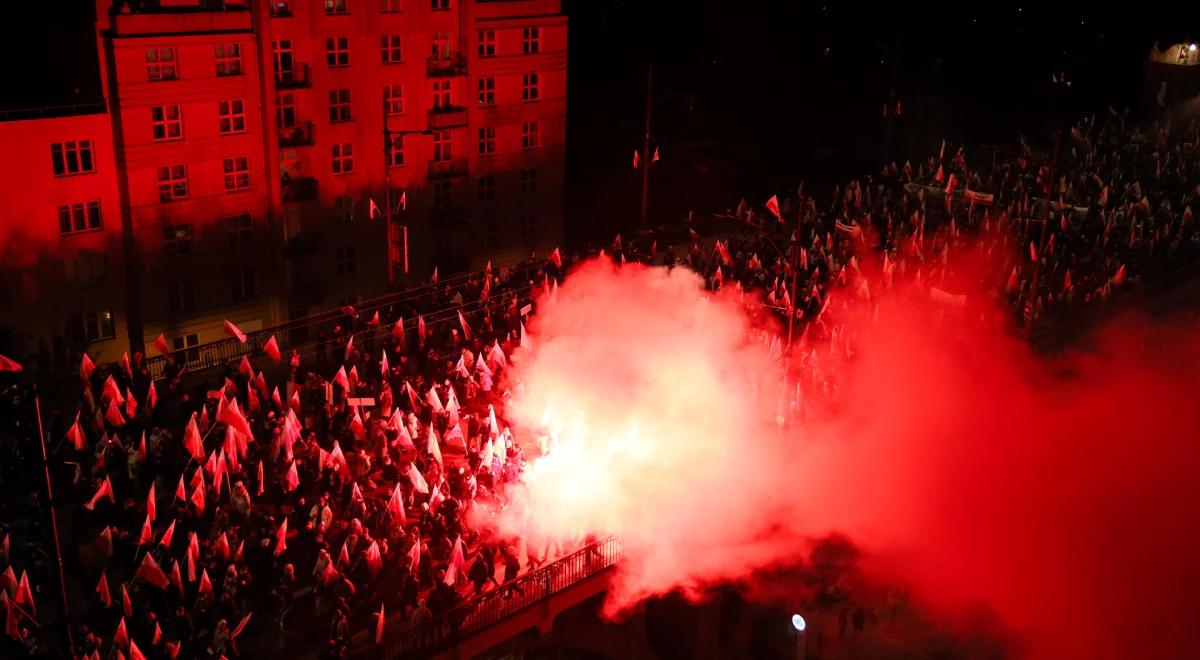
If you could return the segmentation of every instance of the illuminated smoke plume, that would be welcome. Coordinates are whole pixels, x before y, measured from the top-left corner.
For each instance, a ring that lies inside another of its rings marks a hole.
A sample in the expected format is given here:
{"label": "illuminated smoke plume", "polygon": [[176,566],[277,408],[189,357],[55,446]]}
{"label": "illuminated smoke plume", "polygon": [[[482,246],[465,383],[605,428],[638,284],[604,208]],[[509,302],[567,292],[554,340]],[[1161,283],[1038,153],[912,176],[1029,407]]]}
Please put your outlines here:
{"label": "illuminated smoke plume", "polygon": [[[593,262],[580,267],[563,283],[554,304],[544,304],[531,330],[533,349],[517,355],[519,394],[507,413],[523,429],[551,428],[551,452],[530,466],[528,504],[536,528],[550,534],[618,532],[626,552],[609,596],[610,613],[651,596],[679,590],[698,598],[709,585],[750,579],[757,570],[803,563],[814,538],[841,532],[861,547],[866,572],[882,582],[910,585],[919,603],[948,621],[967,606],[982,604],[998,613],[1032,658],[1177,657],[1200,642],[1200,564],[1195,559],[1200,538],[1200,438],[1195,415],[1200,372],[1195,332],[1110,329],[1087,353],[1045,361],[997,327],[980,323],[981,310],[934,312],[923,297],[900,286],[868,313],[843,312],[837,349],[813,342],[822,377],[803,386],[829,394],[807,403],[808,421],[780,432],[775,416],[790,405],[795,383],[784,381],[733,294],[707,295],[693,273]],[[523,521],[508,521],[514,531],[530,529]]]}

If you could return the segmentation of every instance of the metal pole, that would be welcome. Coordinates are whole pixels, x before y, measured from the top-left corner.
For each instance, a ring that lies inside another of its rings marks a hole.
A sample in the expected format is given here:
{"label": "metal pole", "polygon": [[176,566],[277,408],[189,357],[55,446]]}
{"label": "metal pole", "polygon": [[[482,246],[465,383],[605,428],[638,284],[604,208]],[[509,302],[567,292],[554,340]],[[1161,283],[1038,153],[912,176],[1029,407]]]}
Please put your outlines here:
{"label": "metal pole", "polygon": [[645,106],[645,122],[644,145],[642,156],[642,191],[640,213],[640,219],[643,226],[648,225],[648,200],[649,170],[651,162],[650,146],[651,142],[651,120],[653,103],[652,98],[652,64],[648,64],[647,69]]}
{"label": "metal pole", "polygon": [[796,308],[798,304],[797,292],[798,278],[798,272],[800,265],[799,257],[800,251],[799,220],[802,209],[798,207],[798,213],[797,226],[793,233],[791,263],[793,274],[791,286],[791,308],[787,309],[788,317],[788,350],[790,351],[792,345]]}
{"label": "metal pole", "polygon": [[1036,312],[1037,289],[1040,271],[1040,263],[1045,246],[1047,229],[1051,221],[1052,205],[1052,194],[1055,183],[1057,159],[1060,145],[1061,129],[1057,129],[1055,135],[1055,145],[1047,177],[1047,181],[1045,189],[1047,208],[1038,245],[1038,259],[1034,262],[1030,289],[1026,303],[1026,336],[1032,336],[1034,316]]}
{"label": "metal pole", "polygon": [[37,417],[39,438],[43,459],[44,473],[57,568],[60,581],[60,595],[62,603],[62,608],[69,646],[73,652],[74,647],[73,632],[71,628],[70,618],[62,556],[57,524],[57,520],[46,446],[45,437],[40,406],[40,395],[35,392],[34,398]]}
{"label": "metal pole", "polygon": [[384,198],[385,206],[385,265],[387,272],[387,283],[389,289],[393,289],[395,284],[395,275],[392,260],[392,253],[394,242],[392,222],[392,208],[390,184],[389,177],[391,144],[388,126],[388,100],[386,92],[383,97],[383,114],[382,118],[383,132],[384,156],[383,164],[384,172],[385,194]]}

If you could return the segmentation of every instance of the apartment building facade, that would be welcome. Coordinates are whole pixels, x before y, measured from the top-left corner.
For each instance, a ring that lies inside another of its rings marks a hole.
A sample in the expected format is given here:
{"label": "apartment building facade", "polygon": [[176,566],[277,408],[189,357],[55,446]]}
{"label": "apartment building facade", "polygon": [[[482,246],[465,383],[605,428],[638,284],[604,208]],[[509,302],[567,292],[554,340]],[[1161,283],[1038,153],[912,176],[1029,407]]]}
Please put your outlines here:
{"label": "apartment building facade", "polygon": [[[58,174],[53,163],[43,172],[27,166],[30,190],[58,192],[18,202],[13,187],[0,193],[13,227],[38,227],[45,255],[40,266],[4,255],[5,294],[39,292],[58,317],[35,309],[10,321],[27,352],[45,353],[58,339],[60,354],[84,348],[104,361],[149,344],[161,333],[179,350],[220,338],[224,318],[249,331],[427,280],[435,266],[446,273],[543,254],[562,241],[567,31],[558,0],[161,0],[132,6],[97,0],[99,58],[108,111],[62,118],[0,123],[0,134],[19,133],[31,152],[52,160],[51,145],[91,140],[95,172]],[[55,231],[63,198],[96,197],[103,219],[92,229],[84,206],[83,231]],[[59,305],[67,276],[81,278],[95,295]],[[105,278],[90,275],[100,266],[62,266],[101,250],[108,260]],[[94,330],[93,315],[106,315],[102,329]]]}

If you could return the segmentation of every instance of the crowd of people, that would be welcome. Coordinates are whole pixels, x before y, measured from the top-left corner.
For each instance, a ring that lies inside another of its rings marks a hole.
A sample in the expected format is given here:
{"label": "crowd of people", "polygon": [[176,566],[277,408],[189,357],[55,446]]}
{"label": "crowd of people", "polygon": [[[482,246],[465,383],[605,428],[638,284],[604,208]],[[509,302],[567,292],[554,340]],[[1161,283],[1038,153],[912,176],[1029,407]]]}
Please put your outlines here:
{"label": "crowd of people", "polygon": [[[474,275],[458,287],[430,285],[411,298],[365,312],[348,307],[324,326],[311,352],[281,351],[273,336],[261,352],[199,377],[186,374],[182,358],[161,345],[168,369],[154,381],[141,355],[99,369],[82,357],[79,401],[47,411],[45,431],[60,517],[73,649],[74,657],[227,657],[298,643],[318,644],[327,657],[343,657],[357,632],[370,640],[406,634],[473,595],[486,592],[588,540],[501,535],[487,521],[508,503],[538,438],[516,437],[504,419],[511,357],[523,343],[532,294],[551,297],[573,261],[596,253],[562,256]],[[729,214],[734,228],[716,241],[697,236],[674,250],[650,237],[605,246],[610,259],[693,268],[714,288],[732,286],[761,291],[766,310],[807,340],[838,343],[839,326],[827,316],[833,299],[869,303],[881,290],[916,285],[939,305],[965,308],[981,293],[1003,299],[1026,322],[1100,302],[1127,282],[1148,281],[1196,260],[1200,241],[1191,209],[1197,195],[1200,127],[1193,118],[1136,128],[1117,115],[1082,120],[1048,153],[1026,144],[1003,159],[943,143],[936,155],[836,187],[821,200],[801,186],[795,196],[757,210],[744,203]],[[50,655],[56,580],[52,556],[20,541],[33,530],[0,528],[0,599],[7,618],[3,654]],[[30,427],[13,416],[4,432],[6,502],[14,485],[37,483],[27,467],[40,461]],[[5,401],[28,405],[26,394],[12,388]],[[981,255],[982,267],[966,267],[958,255]],[[26,512],[45,508],[25,500]],[[246,341],[230,323],[229,335]]]}

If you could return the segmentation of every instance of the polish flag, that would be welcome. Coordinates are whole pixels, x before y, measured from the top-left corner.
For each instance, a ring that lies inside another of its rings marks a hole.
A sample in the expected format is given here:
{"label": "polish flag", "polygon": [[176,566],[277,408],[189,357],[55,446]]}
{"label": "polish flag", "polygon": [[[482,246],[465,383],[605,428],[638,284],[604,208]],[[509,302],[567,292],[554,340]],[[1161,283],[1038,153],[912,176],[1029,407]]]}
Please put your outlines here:
{"label": "polish flag", "polygon": [[652,163],[657,162],[659,162],[660,158],[659,147],[656,146],[652,158]]}
{"label": "polish flag", "polygon": [[350,388],[349,380],[344,366],[343,365],[335,375],[334,380],[335,383],[342,387],[344,391],[348,392]]}
{"label": "polish flag", "polygon": [[185,434],[184,447],[191,453],[192,459],[199,463],[204,461],[204,455],[202,439],[200,431],[196,421],[196,415],[193,413],[185,429]]}
{"label": "polish flag", "polygon": [[419,339],[422,344],[425,342],[427,333],[426,332],[426,325],[422,315],[418,315],[418,333]]}
{"label": "polish flag", "polygon": [[85,451],[87,447],[87,443],[85,435],[79,423],[81,413],[77,413],[75,420],[67,434],[67,438],[71,440],[72,444],[77,451]]}
{"label": "polish flag", "polygon": [[113,642],[114,647],[128,647],[130,642],[124,617],[122,617],[114,633]]}
{"label": "polish flag", "polygon": [[560,250],[557,246],[548,258],[555,266],[558,270],[562,271],[562,259]]}
{"label": "polish flag", "polygon": [[117,406],[117,403],[115,399],[111,399],[105,415],[105,420],[111,425],[115,427],[121,427],[125,424],[125,420]]}
{"label": "polish flag", "polygon": [[362,418],[356,406],[354,414],[349,426],[356,439],[362,441],[365,437],[365,427]]}
{"label": "polish flag", "polygon": [[384,608],[384,604],[381,602],[379,613],[377,615],[377,622],[375,634],[375,643],[380,644],[383,639],[386,621]]}
{"label": "polish flag", "polygon": [[107,498],[110,502],[115,504],[115,500],[111,483],[108,477],[106,476],[89,502],[84,507],[89,510],[93,510],[97,502],[103,498]]}
{"label": "polish flag", "polygon": [[634,148],[633,155],[633,168],[637,170],[640,166],[640,156],[637,150]]}
{"label": "polish flag", "polygon": [[168,577],[156,561],[151,553],[147,552],[135,574],[135,578],[142,578],[152,585],[161,590],[165,590],[170,583]]}
{"label": "polish flag", "polygon": [[82,382],[86,385],[95,369],[95,365],[89,356],[85,352],[82,356],[79,374]]}
{"label": "polish flag", "polygon": [[434,386],[431,386],[426,396],[426,401],[436,412],[444,412],[444,407],[438,395]]}
{"label": "polish flag", "polygon": [[392,517],[394,523],[403,526],[407,523],[400,486],[398,482],[394,488],[393,492],[387,506],[388,510]]}
{"label": "polish flag", "polygon": [[413,544],[408,552],[409,564],[409,570],[412,575],[416,574],[418,570],[420,561],[420,537]]}
{"label": "polish flag", "polygon": [[151,522],[156,519],[156,510],[155,485],[152,481],[147,497],[146,505],[148,518]]}
{"label": "polish flag", "polygon": [[95,590],[106,609],[112,607],[112,600],[111,593],[105,572],[102,571],[99,581]]}
{"label": "polish flag", "polygon": [[382,377],[386,378],[390,371],[388,361],[386,348],[382,352],[380,367],[381,378]]}
{"label": "polish flag", "polygon": [[235,324],[228,320],[224,320],[224,330],[227,335],[237,338],[243,344],[247,342],[247,337]]}
{"label": "polish flag", "polygon": [[252,438],[253,434],[250,425],[238,407],[236,399],[231,399],[222,411],[218,420],[233,428],[247,438]]}
{"label": "polish flag", "polygon": [[264,346],[264,350],[273,361],[277,362],[281,362],[281,353],[277,343],[276,337],[273,334],[268,340]]}
{"label": "polish flag", "polygon": [[298,473],[294,460],[290,464],[286,477],[287,492],[294,492],[299,485],[299,480]]}
{"label": "polish flag", "polygon": [[126,587],[123,583],[120,587],[123,605],[123,610],[126,617],[132,617],[132,605],[131,600]]}
{"label": "polish flag", "polygon": [[403,317],[397,319],[391,331],[392,339],[397,345],[397,347],[402,347],[404,342],[404,330]]}
{"label": "polish flag", "polygon": [[183,596],[184,591],[180,565],[178,560],[174,560],[170,576],[172,584],[174,584],[178,590],[181,597]]}
{"label": "polish flag", "polygon": [[780,207],[777,197],[777,195],[773,195],[765,202],[765,207],[776,217],[777,221],[782,222]]}
{"label": "polish flag", "polygon": [[252,616],[253,612],[251,612],[246,614],[236,627],[231,634],[231,639],[236,639],[244,630]]}
{"label": "polish flag", "polygon": [[423,494],[429,494],[429,487],[425,479],[416,468],[415,465],[410,463],[407,475],[416,490]]}
{"label": "polish flag", "polygon": [[175,501],[186,499],[186,495],[185,484],[184,476],[181,474],[177,487],[175,491]]}
{"label": "polish flag", "polygon": [[456,583],[464,561],[461,536],[456,538],[451,554],[443,582],[448,586],[453,587]]}
{"label": "polish flag", "polygon": [[436,432],[432,423],[432,421],[429,426],[428,444],[427,453],[433,456],[439,465],[443,464],[443,460]]}
{"label": "polish flag", "polygon": [[152,380],[149,386],[147,394],[146,405],[148,410],[153,410],[157,402],[157,394],[155,386]]}
{"label": "polish flag", "polygon": [[200,482],[193,490],[191,502],[196,508],[198,514],[203,515],[205,508],[205,503],[204,484]]}
{"label": "polish flag", "polygon": [[202,569],[198,590],[198,594],[204,594],[206,593],[210,595],[213,593],[213,586],[205,568]]}
{"label": "polish flag", "polygon": [[438,268],[436,265],[432,273],[430,283],[432,286],[436,286],[438,283]]}
{"label": "polish flag", "polygon": [[287,525],[287,520],[285,517],[276,533],[276,542],[275,555],[278,556],[282,554],[286,549]]}
{"label": "polish flag", "polygon": [[377,573],[382,567],[382,560],[380,550],[377,541],[373,541],[367,549],[365,553],[366,562],[372,574]]}
{"label": "polish flag", "polygon": [[368,322],[368,325],[372,327],[380,327],[381,323],[378,310],[376,311],[373,316]]}
{"label": "polish flag", "polygon": [[163,356],[169,355],[171,353],[164,335],[160,334],[154,343],[156,350]]}
{"label": "polish flag", "polygon": [[19,372],[23,370],[22,365],[6,356],[0,355],[0,372]]}
{"label": "polish flag", "polygon": [[464,336],[467,341],[471,341],[473,337],[471,330],[460,309],[458,312],[458,317]]}
{"label": "polish flag", "polygon": [[369,219],[374,219],[380,215],[381,213],[379,208],[373,199],[369,199],[369,210],[368,215]]}
{"label": "polish flag", "polygon": [[169,549],[172,543],[175,529],[175,521],[173,520],[168,527],[160,541],[159,545],[164,548]]}
{"label": "polish flag", "polygon": [[122,369],[132,378],[133,374],[129,356],[128,351],[124,351],[120,363]]}

